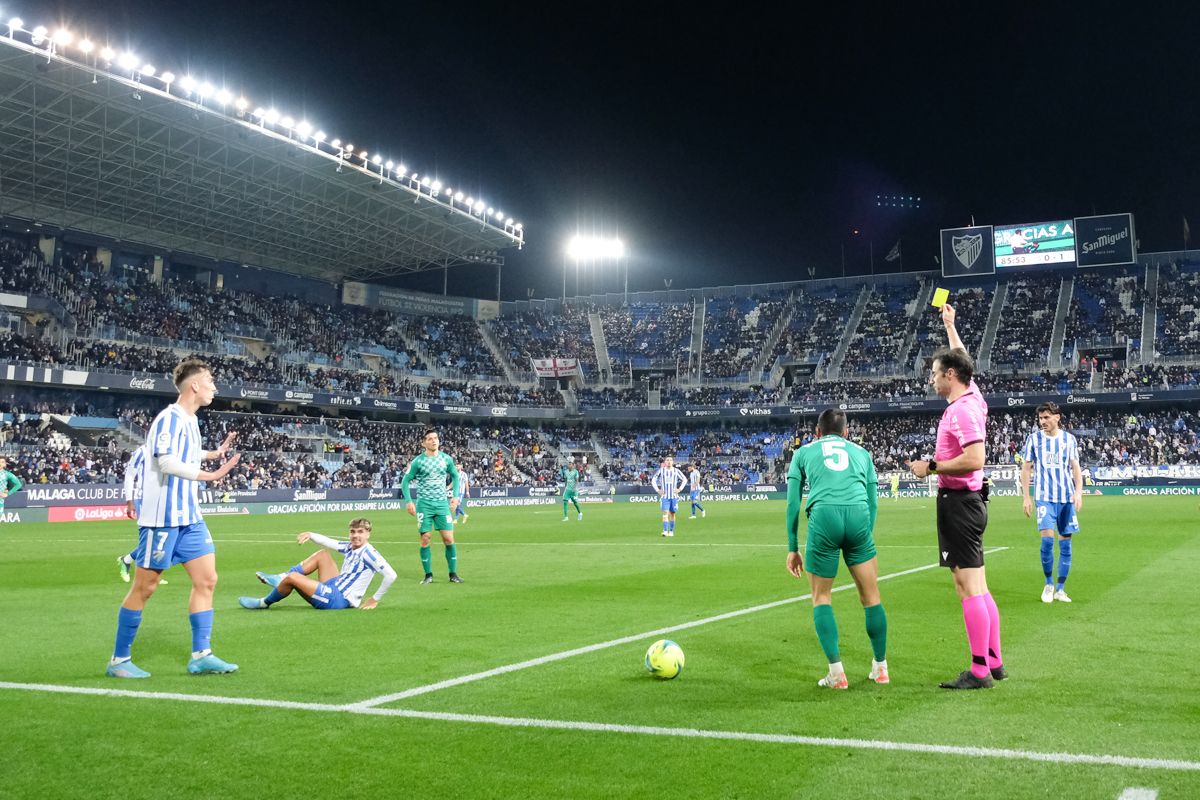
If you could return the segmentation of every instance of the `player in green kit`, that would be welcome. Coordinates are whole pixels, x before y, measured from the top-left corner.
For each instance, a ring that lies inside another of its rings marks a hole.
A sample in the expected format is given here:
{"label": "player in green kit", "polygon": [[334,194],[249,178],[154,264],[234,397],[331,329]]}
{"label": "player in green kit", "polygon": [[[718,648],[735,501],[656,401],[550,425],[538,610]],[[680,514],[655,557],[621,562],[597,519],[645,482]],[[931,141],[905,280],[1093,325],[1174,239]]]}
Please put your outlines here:
{"label": "player in green kit", "polygon": [[563,492],[563,522],[568,522],[568,502],[572,503],[578,513],[578,520],[582,521],[583,513],[577,498],[577,485],[580,475],[573,458],[568,458],[566,467],[561,471],[561,476],[564,483]]}
{"label": "player in green kit", "polygon": [[0,514],[4,511],[5,501],[11,494],[21,490],[23,485],[19,478],[7,468],[8,464],[6,458],[0,456]]}
{"label": "player in green kit", "polygon": [[[453,533],[453,513],[459,502],[460,477],[453,458],[440,451],[440,436],[436,430],[430,429],[423,436],[423,452],[412,461],[401,485],[402,494],[407,502],[406,511],[417,518],[420,537],[420,557],[425,572],[421,585],[433,583],[430,531],[437,529],[444,543],[450,583],[463,583],[456,571],[457,556]],[[415,478],[417,485],[417,499],[415,504],[410,494],[410,484]],[[452,480],[452,499],[447,500],[447,478]]]}
{"label": "player in green kit", "polygon": [[788,488],[787,519],[788,543],[787,568],[798,579],[804,571],[804,560],[799,552],[798,531],[802,494],[807,483],[808,501],[804,511],[808,517],[806,550],[813,605],[813,616],[818,638],[829,663],[828,673],[817,685],[835,689],[846,689],[848,684],[840,657],[837,625],[831,605],[832,584],[838,570],[839,555],[843,556],[857,587],[874,656],[869,679],[879,684],[890,683],[886,660],[887,621],[878,590],[876,552],[872,534],[877,510],[877,476],[871,455],[861,447],[845,439],[847,417],[841,410],[827,409],[819,416],[816,429],[818,438],[795,451],[787,474]]}

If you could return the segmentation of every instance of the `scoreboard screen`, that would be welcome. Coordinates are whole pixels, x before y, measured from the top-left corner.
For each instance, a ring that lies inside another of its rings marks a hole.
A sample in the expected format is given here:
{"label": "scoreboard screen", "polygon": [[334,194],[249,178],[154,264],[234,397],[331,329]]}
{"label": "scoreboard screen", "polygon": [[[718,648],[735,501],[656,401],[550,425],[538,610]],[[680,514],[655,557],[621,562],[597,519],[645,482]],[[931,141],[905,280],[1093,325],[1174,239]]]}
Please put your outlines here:
{"label": "scoreboard screen", "polygon": [[995,226],[993,233],[996,271],[1058,266],[1074,266],[1076,259],[1076,239],[1072,220],[1061,220],[1017,225]]}

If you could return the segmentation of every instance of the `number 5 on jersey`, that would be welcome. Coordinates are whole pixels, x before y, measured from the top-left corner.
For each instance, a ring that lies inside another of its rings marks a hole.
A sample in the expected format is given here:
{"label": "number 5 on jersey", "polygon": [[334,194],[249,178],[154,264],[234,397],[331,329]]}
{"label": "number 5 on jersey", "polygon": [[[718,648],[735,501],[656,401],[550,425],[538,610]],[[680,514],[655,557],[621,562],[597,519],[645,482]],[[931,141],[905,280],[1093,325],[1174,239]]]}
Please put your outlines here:
{"label": "number 5 on jersey", "polygon": [[844,441],[827,440],[822,442],[822,452],[824,456],[824,465],[829,469],[836,472],[845,471],[849,466],[849,458]]}

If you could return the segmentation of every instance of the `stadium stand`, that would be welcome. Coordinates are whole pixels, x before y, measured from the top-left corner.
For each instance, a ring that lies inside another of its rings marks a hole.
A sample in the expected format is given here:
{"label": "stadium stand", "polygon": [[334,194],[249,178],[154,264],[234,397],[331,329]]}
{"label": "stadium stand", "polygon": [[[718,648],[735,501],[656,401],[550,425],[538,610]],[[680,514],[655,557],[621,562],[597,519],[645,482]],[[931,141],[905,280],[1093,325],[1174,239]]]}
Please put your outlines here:
{"label": "stadium stand", "polygon": [[765,340],[782,313],[787,299],[787,291],[778,291],[766,297],[719,297],[707,302],[704,333],[704,353],[702,359],[702,371],[706,379],[729,380],[754,380],[749,371]]}
{"label": "stadium stand", "polygon": [[1200,359],[1200,265],[1190,264],[1174,264],[1160,272],[1158,284],[1158,311],[1155,346],[1155,359],[1163,357],[1193,361]]}
{"label": "stadium stand", "polygon": [[924,283],[881,284],[874,286],[840,368],[840,375],[844,377],[853,376],[898,375],[909,371],[912,365],[902,362],[907,353],[910,337],[914,335],[924,309],[917,307],[926,287]]}
{"label": "stadium stand", "polygon": [[1049,347],[1063,278],[1057,274],[1045,275],[1029,275],[1009,280],[995,341],[991,353],[991,364],[995,370],[1012,369],[1017,370],[1044,369],[1048,363]]}

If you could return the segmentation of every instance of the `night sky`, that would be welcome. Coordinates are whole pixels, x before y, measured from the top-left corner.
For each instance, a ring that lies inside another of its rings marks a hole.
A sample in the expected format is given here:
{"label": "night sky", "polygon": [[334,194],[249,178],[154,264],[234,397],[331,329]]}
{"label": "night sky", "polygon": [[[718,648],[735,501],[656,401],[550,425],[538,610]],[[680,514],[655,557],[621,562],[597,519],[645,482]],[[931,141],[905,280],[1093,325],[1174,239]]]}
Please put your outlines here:
{"label": "night sky", "polygon": [[[842,275],[866,273],[892,271],[883,256],[901,240],[904,270],[933,269],[938,229],[969,223],[1017,223],[1132,210],[1143,252],[1181,247],[1183,215],[1200,227],[1200,116],[1196,111],[1199,13],[1145,11],[1149,4],[1045,9],[955,7],[952,16],[906,4],[880,15],[863,4],[825,12],[753,13],[751,4],[704,8],[699,4],[298,4],[220,0],[187,4],[85,0],[67,3],[1,3],[0,14],[109,39],[165,70],[187,71],[323,127],[328,132],[489,201],[524,223],[528,244],[523,252],[507,251],[503,299],[560,294],[564,243],[573,232],[618,234],[628,243],[630,290],[721,285]],[[494,297],[494,269],[473,266],[450,272],[450,292]],[[875,207],[876,194],[922,197],[919,210]],[[404,286],[441,291],[441,273],[402,280]],[[610,269],[606,289],[620,288]]]}

